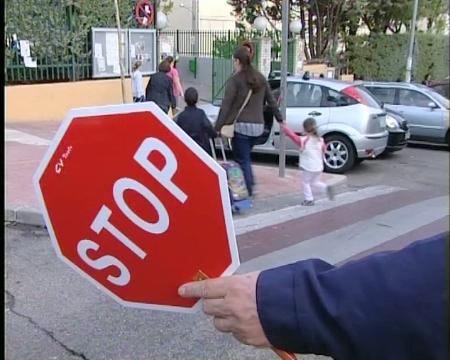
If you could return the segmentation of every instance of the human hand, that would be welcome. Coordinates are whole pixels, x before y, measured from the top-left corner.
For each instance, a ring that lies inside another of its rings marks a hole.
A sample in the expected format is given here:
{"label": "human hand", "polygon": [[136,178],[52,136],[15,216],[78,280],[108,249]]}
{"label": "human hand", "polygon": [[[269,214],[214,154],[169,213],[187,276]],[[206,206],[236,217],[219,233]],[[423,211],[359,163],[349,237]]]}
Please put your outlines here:
{"label": "human hand", "polygon": [[231,332],[235,338],[245,344],[260,347],[269,347],[271,346],[262,328],[257,311],[256,298],[256,283],[260,272],[254,272],[243,275],[238,275],[193,282],[182,285],[178,290],[180,296],[187,298],[204,298],[203,309],[205,314],[213,316],[216,329],[222,332]]}

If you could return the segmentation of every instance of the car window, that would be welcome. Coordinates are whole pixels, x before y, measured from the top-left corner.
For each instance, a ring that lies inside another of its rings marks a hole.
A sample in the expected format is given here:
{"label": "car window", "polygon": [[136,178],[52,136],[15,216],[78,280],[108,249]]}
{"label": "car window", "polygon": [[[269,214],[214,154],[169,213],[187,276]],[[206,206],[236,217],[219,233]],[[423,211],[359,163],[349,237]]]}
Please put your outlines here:
{"label": "car window", "polygon": [[317,85],[306,83],[288,83],[287,90],[287,106],[292,107],[320,107],[322,102],[322,97],[323,93],[321,87]]}
{"label": "car window", "polygon": [[394,104],[395,92],[395,88],[372,87],[371,87],[367,87],[367,88],[371,93],[377,97],[377,99],[381,101],[386,104]]}
{"label": "car window", "polygon": [[405,89],[399,89],[399,105],[411,106],[422,107],[428,107],[428,104],[433,101],[432,100],[426,96],[417,91]]}
{"label": "car window", "polygon": [[322,105],[325,107],[335,107],[352,105],[357,104],[357,101],[346,95],[331,89],[323,87],[323,91],[324,91],[326,96],[325,97]]}

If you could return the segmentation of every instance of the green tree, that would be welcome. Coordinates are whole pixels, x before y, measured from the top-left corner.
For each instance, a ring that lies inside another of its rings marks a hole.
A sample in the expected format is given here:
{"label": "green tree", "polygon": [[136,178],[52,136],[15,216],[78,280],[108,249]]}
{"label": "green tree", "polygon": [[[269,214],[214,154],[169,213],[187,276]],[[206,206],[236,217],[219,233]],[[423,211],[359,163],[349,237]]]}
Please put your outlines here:
{"label": "green tree", "polygon": [[[345,4],[345,0],[290,0],[290,20],[300,18],[302,25],[300,36],[305,43],[305,55],[307,59],[319,59],[327,57],[332,49],[336,46],[338,38],[338,34]],[[228,3],[233,7],[236,18],[242,24],[252,24],[254,20],[257,16],[263,16],[267,18],[271,27],[276,29],[276,22],[281,21],[281,0],[264,1],[258,0],[229,0]]]}

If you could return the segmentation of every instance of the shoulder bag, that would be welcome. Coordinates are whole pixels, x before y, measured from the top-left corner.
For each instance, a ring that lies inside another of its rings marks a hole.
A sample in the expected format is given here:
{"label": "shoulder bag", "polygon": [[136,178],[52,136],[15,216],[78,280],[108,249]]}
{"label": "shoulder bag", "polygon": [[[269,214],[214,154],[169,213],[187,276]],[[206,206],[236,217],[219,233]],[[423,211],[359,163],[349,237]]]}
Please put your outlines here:
{"label": "shoulder bag", "polygon": [[252,94],[252,89],[250,89],[248,93],[244,102],[238,112],[233,122],[229,125],[225,125],[221,128],[220,133],[223,137],[229,138],[233,138],[234,136],[234,124],[247,104]]}

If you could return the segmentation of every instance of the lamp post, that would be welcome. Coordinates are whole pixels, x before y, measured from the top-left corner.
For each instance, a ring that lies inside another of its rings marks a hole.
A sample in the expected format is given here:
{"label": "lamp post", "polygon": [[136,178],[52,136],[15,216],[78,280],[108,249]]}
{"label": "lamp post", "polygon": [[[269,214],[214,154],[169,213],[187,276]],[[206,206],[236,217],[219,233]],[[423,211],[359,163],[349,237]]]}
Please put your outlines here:
{"label": "lamp post", "polygon": [[416,22],[418,7],[418,0],[415,0],[414,4],[413,13],[413,17],[411,21],[411,25],[409,47],[407,62],[405,81],[409,83],[410,81],[411,83],[412,64],[413,60],[413,53],[415,34]]}
{"label": "lamp post", "polygon": [[115,6],[116,20],[117,24],[118,40],[119,62],[120,74],[121,80],[122,102],[126,103],[125,87],[124,78],[124,67],[122,59],[123,49],[122,38],[120,22],[119,8],[118,4],[118,0],[114,1]]}
{"label": "lamp post", "polygon": [[[286,119],[287,93],[287,78],[288,56],[288,35],[289,13],[289,0],[283,0],[282,5],[282,30],[281,53],[281,81],[280,85],[281,95],[281,104],[280,108],[283,119]],[[279,177],[285,177],[286,155],[286,138],[284,133],[280,130],[280,138],[279,161]]]}

